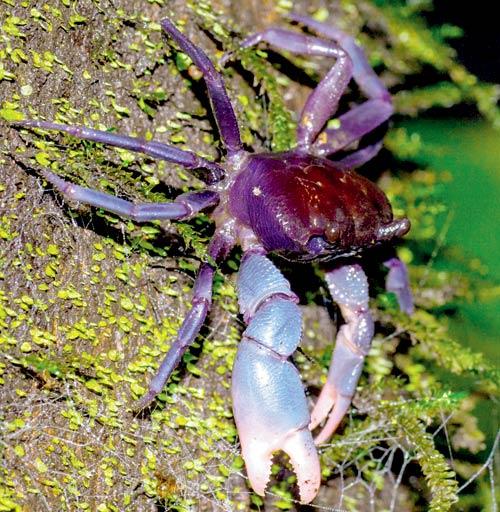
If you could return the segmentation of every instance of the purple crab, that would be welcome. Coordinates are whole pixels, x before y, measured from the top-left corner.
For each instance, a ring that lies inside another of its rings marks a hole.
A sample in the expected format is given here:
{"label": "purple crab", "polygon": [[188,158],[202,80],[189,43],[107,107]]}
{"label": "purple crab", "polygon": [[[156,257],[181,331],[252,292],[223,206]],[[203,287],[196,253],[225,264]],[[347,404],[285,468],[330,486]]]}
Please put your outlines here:
{"label": "purple crab", "polygon": [[[79,138],[120,147],[174,163],[195,171],[208,186],[203,190],[185,193],[168,203],[135,203],[65,181],[46,169],[41,175],[65,196],[139,221],[186,219],[208,208],[216,227],[205,262],[200,265],[193,292],[192,306],[141,403],[140,408],[149,404],[160,391],[199,332],[211,306],[212,284],[215,268],[237,244],[243,251],[237,282],[239,306],[247,326],[238,349],[232,373],[233,409],[250,484],[262,496],[270,477],[272,453],[281,449],[288,454],[297,475],[301,500],[307,504],[315,498],[321,482],[320,466],[316,445],[329,440],[349,408],[375,330],[369,306],[368,280],[357,257],[372,247],[405,235],[411,226],[407,218],[394,219],[387,197],[375,184],[353,171],[379,152],[382,142],[354,151],[338,160],[330,158],[385,122],[393,112],[391,96],[368,63],[364,53],[351,37],[331,26],[294,14],[291,19],[321,34],[322,38],[281,28],[270,28],[246,38],[241,45],[245,48],[264,42],[283,50],[304,55],[334,57],[334,65],[308,97],[298,122],[296,147],[282,153],[252,153],[243,148],[236,118],[221,76],[207,56],[191,42],[166,18],[161,26],[202,72],[226,154],[222,162],[216,163],[166,144],[82,127],[35,120],[21,121],[19,126],[62,131]],[[302,319],[297,296],[275,264],[267,256],[270,252],[294,261],[324,261],[325,279],[332,298],[339,306],[345,323],[339,329],[327,380],[310,414],[300,375],[289,359],[301,341]],[[393,257],[385,263],[389,270],[385,287],[396,294],[401,309],[411,315],[413,306],[406,268],[401,261]],[[334,129],[325,126],[335,113],[341,97],[352,77],[368,99],[340,116]],[[311,431],[321,427],[315,439]]]}

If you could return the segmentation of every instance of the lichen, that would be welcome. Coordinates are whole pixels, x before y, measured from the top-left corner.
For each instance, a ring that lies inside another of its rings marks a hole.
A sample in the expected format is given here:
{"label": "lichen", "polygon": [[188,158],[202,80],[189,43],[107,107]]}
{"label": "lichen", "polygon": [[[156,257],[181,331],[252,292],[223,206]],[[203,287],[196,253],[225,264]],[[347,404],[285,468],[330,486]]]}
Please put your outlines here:
{"label": "lichen", "polygon": [[[219,3],[150,1],[56,0],[51,2],[3,0],[0,12],[0,114],[5,135],[0,145],[0,346],[0,510],[148,510],[161,506],[168,510],[201,510],[298,509],[292,476],[280,458],[274,466],[275,483],[265,500],[248,490],[230,404],[230,371],[241,330],[233,279],[239,256],[237,252],[217,274],[211,319],[149,412],[137,416],[132,407],[167,351],[188,308],[193,276],[205,252],[212,228],[207,216],[179,224],[137,224],[88,207],[65,204],[36,173],[43,166],[73,181],[136,200],[163,201],[200,184],[175,166],[51,133],[18,131],[7,124],[24,116],[78,123],[168,141],[213,159],[217,155],[218,135],[210,120],[198,69],[162,38],[159,20],[167,13],[215,60],[223,50],[236,50],[241,37],[271,21],[281,23],[292,2],[261,6],[265,12],[243,12],[237,2],[221,13]],[[369,493],[379,508],[414,509],[425,501],[432,510],[448,510],[457,499],[458,479],[468,479],[475,469],[473,455],[485,446],[472,411],[480,395],[498,393],[496,372],[481,355],[462,348],[446,334],[444,307],[478,293],[474,274],[458,276],[428,267],[439,220],[448,210],[435,197],[443,177],[429,169],[404,172],[423,144],[418,137],[395,125],[386,137],[386,147],[394,157],[380,181],[397,210],[411,216],[413,228],[399,255],[409,264],[419,312],[411,320],[398,313],[392,297],[380,291],[372,303],[379,327],[350,417],[332,443],[321,451],[324,482],[317,504],[359,510]],[[395,100],[399,115],[416,115],[429,108],[471,102],[491,121],[498,122],[497,87],[479,82],[456,61],[441,32],[428,30],[418,16],[418,3],[346,1],[324,5],[297,2],[293,9],[336,23],[357,36],[390,84],[399,85]],[[265,53],[257,49],[234,54],[236,64],[223,70],[246,144],[280,151],[293,145],[295,98],[304,99],[307,90],[267,62]],[[324,383],[331,349],[330,323],[315,303],[323,292],[308,288],[304,308],[306,323],[303,351],[295,360],[311,390]],[[440,83],[405,90],[405,79],[426,65],[440,71]],[[324,70],[322,63],[296,61],[313,80]],[[480,506],[481,493],[467,494],[467,507]],[[448,373],[458,374],[463,381],[449,380]],[[453,454],[454,472],[448,459]]]}

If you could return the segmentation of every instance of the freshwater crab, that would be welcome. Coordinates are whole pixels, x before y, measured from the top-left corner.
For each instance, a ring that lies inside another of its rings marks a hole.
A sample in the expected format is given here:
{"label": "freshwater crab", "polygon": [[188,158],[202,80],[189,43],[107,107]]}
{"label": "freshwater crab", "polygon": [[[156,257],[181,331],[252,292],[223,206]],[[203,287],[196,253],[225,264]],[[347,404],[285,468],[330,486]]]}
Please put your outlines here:
{"label": "freshwater crab", "polygon": [[[335,58],[333,66],[308,97],[298,122],[296,147],[283,153],[250,153],[243,148],[236,118],[222,79],[210,60],[166,18],[161,27],[192,60],[203,74],[213,111],[227,154],[222,163],[211,162],[191,152],[162,143],[81,127],[28,119],[17,124],[24,127],[63,131],[79,138],[108,144],[169,161],[195,171],[208,186],[203,190],[185,193],[168,203],[135,203],[70,183],[44,169],[41,175],[65,196],[139,221],[184,219],[208,208],[216,229],[208,248],[209,259],[201,264],[194,286],[192,306],[139,407],[148,405],[160,391],[201,328],[210,309],[214,269],[236,244],[243,252],[237,283],[240,310],[246,324],[232,372],[233,409],[249,480],[254,490],[263,496],[270,474],[272,453],[281,449],[289,455],[297,476],[301,501],[308,503],[316,496],[320,483],[320,465],[315,445],[328,440],[348,410],[373,336],[374,324],[368,305],[368,281],[363,269],[353,258],[373,246],[405,235],[411,226],[406,218],[394,219],[387,197],[376,185],[352,170],[376,155],[382,143],[357,150],[337,161],[329,159],[387,120],[393,111],[390,95],[353,38],[330,26],[296,14],[290,18],[320,34],[325,39],[280,28],[270,28],[246,38],[241,45],[246,48],[264,42],[288,52]],[[275,264],[266,256],[271,252],[295,261],[327,261],[326,283],[346,322],[339,329],[327,380],[310,415],[299,373],[289,359],[300,343],[302,324],[298,299]],[[385,286],[397,296],[401,309],[411,315],[413,308],[406,268],[396,257],[384,262],[389,270]],[[368,100],[340,116],[337,128],[325,128],[352,76]],[[315,440],[311,431],[323,425]]]}

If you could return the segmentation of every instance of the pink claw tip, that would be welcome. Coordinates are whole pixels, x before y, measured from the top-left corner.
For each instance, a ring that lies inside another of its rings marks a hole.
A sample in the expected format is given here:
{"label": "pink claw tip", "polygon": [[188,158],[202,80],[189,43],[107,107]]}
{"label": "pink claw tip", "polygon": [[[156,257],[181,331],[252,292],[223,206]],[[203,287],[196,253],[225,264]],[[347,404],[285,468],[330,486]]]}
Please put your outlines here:
{"label": "pink claw tip", "polygon": [[297,477],[300,496],[302,502],[307,504],[313,501],[317,494],[321,483],[321,472],[319,459],[315,444],[310,431],[306,428],[292,433],[283,444],[282,449],[288,454]]}
{"label": "pink claw tip", "polygon": [[327,417],[335,402],[337,393],[334,387],[327,381],[324,385],[311,413],[311,419],[309,427],[310,430],[313,430]]}
{"label": "pink claw tip", "polygon": [[248,445],[242,444],[242,454],[245,462],[247,473],[251,486],[255,492],[261,496],[264,496],[266,487],[270,479],[271,465],[271,457],[272,453],[269,451],[268,446],[264,446],[262,442],[255,441]]}
{"label": "pink claw tip", "polygon": [[253,442],[242,444],[242,452],[251,486],[257,494],[264,496],[266,487],[270,479],[272,459],[273,452],[281,449],[289,455],[292,466],[297,476],[297,480],[301,502],[310,503],[317,495],[321,481],[321,473],[319,459],[312,435],[308,429],[301,429],[290,434],[281,442],[279,447],[274,444],[270,445],[262,441],[253,440]]}
{"label": "pink claw tip", "polygon": [[334,406],[329,415],[326,423],[318,435],[315,439],[315,444],[319,445],[327,442],[336,430],[349,408],[351,401],[351,397],[347,397],[340,395],[338,395]]}

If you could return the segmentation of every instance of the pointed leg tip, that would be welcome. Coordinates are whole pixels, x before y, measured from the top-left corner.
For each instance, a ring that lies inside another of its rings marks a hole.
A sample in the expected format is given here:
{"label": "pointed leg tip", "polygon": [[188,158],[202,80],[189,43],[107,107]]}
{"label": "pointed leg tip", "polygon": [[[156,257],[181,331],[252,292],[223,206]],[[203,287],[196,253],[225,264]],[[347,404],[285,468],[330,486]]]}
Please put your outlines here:
{"label": "pointed leg tip", "polygon": [[135,413],[139,413],[143,410],[150,406],[157,394],[157,393],[152,391],[148,391],[146,394],[132,404],[132,409]]}
{"label": "pointed leg tip", "polygon": [[401,306],[401,310],[409,316],[411,316],[415,313],[415,309],[413,303],[408,303],[410,304],[403,304],[399,306]]}
{"label": "pointed leg tip", "polygon": [[234,58],[235,52],[227,51],[221,56],[218,62],[219,63],[219,67],[221,68],[225,67],[228,62]]}

